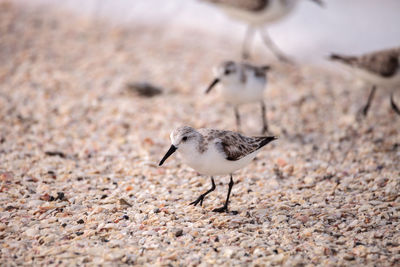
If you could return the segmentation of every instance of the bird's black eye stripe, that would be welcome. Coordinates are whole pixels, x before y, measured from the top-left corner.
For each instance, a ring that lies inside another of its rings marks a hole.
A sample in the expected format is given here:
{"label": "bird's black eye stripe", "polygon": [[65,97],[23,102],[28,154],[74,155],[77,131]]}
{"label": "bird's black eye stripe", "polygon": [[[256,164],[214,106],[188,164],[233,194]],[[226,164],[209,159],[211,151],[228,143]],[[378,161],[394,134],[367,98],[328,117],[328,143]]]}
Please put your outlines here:
{"label": "bird's black eye stripe", "polygon": [[186,136],[185,136],[181,139],[184,141],[185,141],[189,138]]}

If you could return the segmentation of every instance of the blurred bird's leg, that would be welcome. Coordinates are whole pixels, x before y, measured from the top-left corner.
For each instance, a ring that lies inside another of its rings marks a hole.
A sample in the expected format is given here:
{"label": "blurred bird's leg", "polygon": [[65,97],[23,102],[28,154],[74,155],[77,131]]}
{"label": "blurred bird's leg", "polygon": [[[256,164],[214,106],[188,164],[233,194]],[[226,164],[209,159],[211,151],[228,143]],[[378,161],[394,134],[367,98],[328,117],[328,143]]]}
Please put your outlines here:
{"label": "blurred bird's leg", "polygon": [[266,29],[260,29],[261,36],[264,43],[274,54],[279,60],[284,62],[293,64],[293,61],[284,54],[275,44],[270,37]]}
{"label": "blurred bird's leg", "polygon": [[254,27],[251,25],[250,24],[246,30],[246,31],[242,47],[242,58],[243,60],[250,59],[250,49],[253,38],[255,31]]}
{"label": "blurred bird's leg", "polygon": [[264,101],[261,101],[261,112],[263,124],[263,126],[261,134],[264,134],[268,132],[268,126],[266,112],[266,107]]}
{"label": "blurred bird's leg", "polygon": [[398,106],[396,104],[394,100],[394,92],[392,92],[390,97],[391,105],[392,109],[399,115],[400,115],[400,110]]}
{"label": "blurred bird's leg", "polygon": [[377,86],[373,85],[371,90],[366,104],[362,109],[362,114],[365,116],[367,116],[369,109],[375,94],[376,88],[376,87]]}
{"label": "blurred bird's leg", "polygon": [[241,132],[241,124],[239,111],[237,106],[234,106],[234,110],[236,121],[236,130],[239,132]]}

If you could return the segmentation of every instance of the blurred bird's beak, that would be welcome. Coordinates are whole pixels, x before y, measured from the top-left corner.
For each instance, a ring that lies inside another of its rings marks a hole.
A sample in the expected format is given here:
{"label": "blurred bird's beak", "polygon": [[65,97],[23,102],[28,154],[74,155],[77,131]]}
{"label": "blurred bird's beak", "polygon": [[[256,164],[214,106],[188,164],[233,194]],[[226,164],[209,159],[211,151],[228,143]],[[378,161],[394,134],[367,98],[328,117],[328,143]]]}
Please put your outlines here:
{"label": "blurred bird's beak", "polygon": [[178,148],[173,145],[171,145],[171,146],[165,155],[160,162],[159,165],[160,167],[165,161],[165,160],[177,150],[177,149]]}
{"label": "blurred bird's beak", "polygon": [[215,78],[214,80],[209,86],[205,92],[207,95],[211,90],[220,80],[219,78]]}
{"label": "blurred bird's beak", "polygon": [[261,66],[261,69],[265,71],[267,71],[271,70],[271,67],[268,65],[264,65],[266,66]]}
{"label": "blurred bird's beak", "polygon": [[326,6],[325,5],[325,3],[321,0],[310,0],[322,7]]}

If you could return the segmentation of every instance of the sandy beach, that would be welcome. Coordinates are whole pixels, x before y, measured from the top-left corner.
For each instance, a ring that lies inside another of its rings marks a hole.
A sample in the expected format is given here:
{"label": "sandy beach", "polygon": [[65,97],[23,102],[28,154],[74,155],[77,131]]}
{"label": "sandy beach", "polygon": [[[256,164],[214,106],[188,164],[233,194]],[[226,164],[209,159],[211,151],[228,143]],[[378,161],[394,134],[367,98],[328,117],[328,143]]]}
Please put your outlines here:
{"label": "sandy beach", "polygon": [[[250,165],[234,174],[235,185],[232,192],[230,207],[238,215],[212,213],[213,209],[221,205],[225,199],[229,176],[216,177],[217,190],[206,198],[202,207],[188,206],[195,198],[209,188],[209,177],[200,175],[181,162],[179,156],[170,157],[163,167],[158,167],[158,163],[170,145],[169,133],[179,125],[235,130],[235,123],[232,108],[221,101],[216,92],[205,96],[204,91],[212,78],[212,67],[227,59],[238,59],[238,38],[228,39],[200,29],[183,28],[170,35],[162,25],[135,23],[129,27],[57,10],[35,8],[0,0],[0,265],[5,266],[30,265],[66,265],[225,266],[398,266],[400,258],[400,117],[391,110],[388,91],[378,90],[368,117],[360,119],[356,114],[367,98],[369,87],[351,77],[309,64],[286,65],[272,60],[264,49],[257,49],[254,63],[263,64],[267,61],[272,67],[265,96],[271,132],[280,139],[268,145]],[[247,135],[260,135],[259,106],[249,105],[242,108],[243,132]],[[131,91],[127,83],[146,82],[162,88],[162,94],[146,98]]]}

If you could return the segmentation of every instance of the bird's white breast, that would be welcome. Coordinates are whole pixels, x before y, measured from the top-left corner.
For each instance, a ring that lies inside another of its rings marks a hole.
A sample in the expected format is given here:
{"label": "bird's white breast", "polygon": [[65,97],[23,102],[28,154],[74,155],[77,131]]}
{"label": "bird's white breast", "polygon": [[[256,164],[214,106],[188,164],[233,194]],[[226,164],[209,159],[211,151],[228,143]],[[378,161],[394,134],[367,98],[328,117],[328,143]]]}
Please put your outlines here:
{"label": "bird's white breast", "polygon": [[397,70],[396,74],[391,77],[383,77],[375,74],[366,70],[351,66],[345,64],[341,64],[341,66],[355,76],[355,77],[360,79],[368,83],[391,90],[398,90],[400,87],[400,69],[398,70]]}
{"label": "bird's white breast", "polygon": [[187,148],[181,151],[182,157],[183,162],[198,172],[205,175],[221,175],[230,174],[237,170],[242,168],[246,166],[250,161],[254,159],[258,151],[256,151],[236,161],[230,161],[226,159],[224,154],[217,150],[217,148],[214,143],[209,143],[207,150],[202,153],[199,152],[196,147]]}
{"label": "bird's white breast", "polygon": [[400,70],[394,75],[390,77],[383,77],[360,69],[356,69],[355,71],[359,77],[368,82],[375,85],[384,87],[392,90],[400,88]]}
{"label": "bird's white breast", "polygon": [[239,77],[232,78],[222,81],[221,92],[222,97],[225,101],[234,105],[238,105],[255,102],[259,102],[263,99],[263,95],[266,85],[266,79],[258,78],[252,75],[247,75],[247,78],[245,82],[241,81]]}

